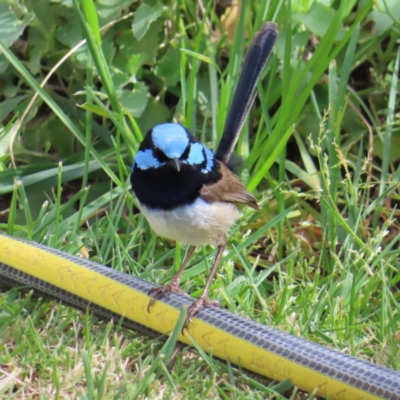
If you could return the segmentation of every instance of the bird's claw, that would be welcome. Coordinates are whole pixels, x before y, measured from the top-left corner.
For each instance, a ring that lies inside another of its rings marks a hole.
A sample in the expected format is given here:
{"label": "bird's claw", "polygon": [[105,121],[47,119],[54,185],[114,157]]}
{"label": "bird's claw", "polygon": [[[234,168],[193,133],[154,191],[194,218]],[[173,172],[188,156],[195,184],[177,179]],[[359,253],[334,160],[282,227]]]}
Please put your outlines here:
{"label": "bird's claw", "polygon": [[153,288],[148,291],[148,295],[150,296],[150,300],[147,309],[149,313],[151,308],[154,305],[155,301],[167,293],[172,292],[178,293],[180,294],[187,295],[180,287],[178,283],[176,282],[171,281],[170,283],[166,285],[161,287],[157,287]]}
{"label": "bird's claw", "polygon": [[207,298],[199,297],[198,299],[191,304],[190,305],[187,310],[187,315],[182,329],[182,333],[183,335],[183,330],[188,328],[189,324],[193,322],[193,319],[204,306],[212,306],[221,307],[220,303],[217,301],[211,300]]}

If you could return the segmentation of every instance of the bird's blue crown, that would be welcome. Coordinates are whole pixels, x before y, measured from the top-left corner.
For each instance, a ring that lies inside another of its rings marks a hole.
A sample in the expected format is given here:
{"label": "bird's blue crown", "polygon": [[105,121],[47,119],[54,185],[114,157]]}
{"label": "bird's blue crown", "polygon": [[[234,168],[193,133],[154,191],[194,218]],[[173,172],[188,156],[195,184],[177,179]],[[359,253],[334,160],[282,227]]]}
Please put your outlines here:
{"label": "bird's blue crown", "polygon": [[190,132],[180,125],[175,123],[165,123],[156,126],[148,132],[137,153],[134,159],[132,170],[133,173],[136,168],[144,170],[161,167],[171,160],[176,159],[180,160],[184,164],[195,166],[201,166],[201,171],[204,175],[211,171],[214,165],[214,155],[211,150],[194,139]]}

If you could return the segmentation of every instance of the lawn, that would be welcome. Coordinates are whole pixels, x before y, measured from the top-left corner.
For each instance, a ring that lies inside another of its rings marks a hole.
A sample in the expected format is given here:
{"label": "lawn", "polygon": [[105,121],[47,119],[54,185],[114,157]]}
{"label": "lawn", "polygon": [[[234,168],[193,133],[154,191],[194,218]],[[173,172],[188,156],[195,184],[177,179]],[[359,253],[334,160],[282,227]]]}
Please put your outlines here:
{"label": "lawn", "polygon": [[[257,87],[258,94],[235,151],[236,173],[260,203],[260,211],[245,208],[229,236],[228,249],[212,285],[211,297],[233,312],[319,344],[400,371],[400,210],[400,134],[399,117],[400,9],[396,0],[358,1],[313,0],[216,2],[103,0],[12,0],[0,2],[0,232],[44,244],[159,284],[169,282],[185,256],[188,247],[157,237],[139,212],[128,181],[133,158],[145,133],[156,124],[168,121],[180,122],[205,144],[215,150],[221,136],[248,43],[265,20],[277,22],[279,33],[273,52]],[[160,362],[153,366],[165,341],[148,337],[17,288],[0,290],[0,397],[5,398],[144,398],[303,399],[311,396],[245,372],[207,356],[178,348],[167,364]],[[182,288],[197,298],[203,290],[216,250],[207,246],[197,249],[182,279]],[[272,229],[262,230],[272,220],[276,221]],[[246,248],[238,246],[246,239]]]}

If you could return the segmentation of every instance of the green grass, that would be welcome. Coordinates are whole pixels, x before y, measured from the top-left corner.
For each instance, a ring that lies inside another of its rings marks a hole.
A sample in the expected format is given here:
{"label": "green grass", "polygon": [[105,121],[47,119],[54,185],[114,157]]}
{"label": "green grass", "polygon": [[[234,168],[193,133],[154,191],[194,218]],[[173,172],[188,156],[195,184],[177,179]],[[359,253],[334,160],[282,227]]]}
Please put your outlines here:
{"label": "green grass", "polygon": [[[329,8],[316,1],[270,2],[243,1],[243,16],[235,20],[232,41],[228,40],[221,9],[215,10],[211,1],[198,8],[194,2],[148,2],[142,5],[116,0],[107,7],[90,0],[54,3],[43,0],[39,5],[26,0],[10,7],[3,3],[0,38],[1,99],[0,164],[0,231],[83,256],[157,283],[168,282],[184,257],[187,248],[156,237],[136,208],[128,179],[132,158],[144,134],[152,125],[174,119],[182,123],[211,148],[215,148],[222,131],[244,54],[243,47],[265,20],[277,21],[280,35],[258,89],[259,95],[236,149],[245,162],[238,175],[262,204],[259,212],[246,209],[231,232],[228,247],[212,287],[212,296],[232,311],[293,334],[355,356],[400,370],[400,288],[399,211],[400,146],[398,82],[400,55],[398,47],[400,27],[396,1],[333,2]],[[2,398],[225,398],[306,398],[288,383],[270,382],[214,360],[210,355],[173,349],[174,342],[150,339],[53,302],[14,289],[0,291],[0,394]],[[182,288],[196,297],[202,292],[216,249],[205,247],[197,250],[182,280]],[[57,66],[43,89],[39,86],[63,55],[66,61]],[[18,38],[19,46],[10,46]]]}

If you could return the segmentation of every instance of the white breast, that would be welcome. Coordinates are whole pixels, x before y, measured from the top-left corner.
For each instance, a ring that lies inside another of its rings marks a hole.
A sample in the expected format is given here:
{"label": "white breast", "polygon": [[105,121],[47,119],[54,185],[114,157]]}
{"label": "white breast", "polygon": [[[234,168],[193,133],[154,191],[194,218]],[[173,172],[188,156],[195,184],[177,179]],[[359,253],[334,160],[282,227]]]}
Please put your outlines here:
{"label": "white breast", "polygon": [[159,235],[179,242],[197,246],[205,244],[225,245],[226,239],[226,233],[230,227],[239,216],[239,212],[237,208],[234,204],[221,202],[209,203],[200,198],[190,205],[179,207],[173,210],[167,211],[151,209],[138,202],[140,209],[145,216],[153,230]]}

